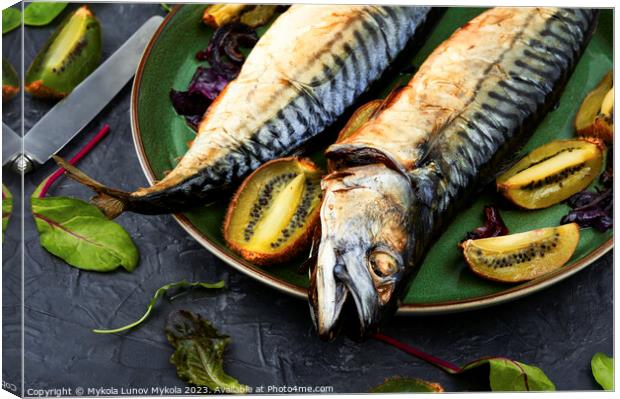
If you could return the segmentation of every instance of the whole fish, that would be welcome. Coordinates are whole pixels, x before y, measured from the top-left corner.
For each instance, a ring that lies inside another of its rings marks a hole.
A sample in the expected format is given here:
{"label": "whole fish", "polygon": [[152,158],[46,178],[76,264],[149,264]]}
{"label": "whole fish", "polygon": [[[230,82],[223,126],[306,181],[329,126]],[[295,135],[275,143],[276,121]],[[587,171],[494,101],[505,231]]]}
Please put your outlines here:
{"label": "whole fish", "polygon": [[[340,318],[355,319],[346,326],[352,335],[364,336],[375,331],[381,320],[394,312],[411,279],[432,243],[443,230],[463,202],[495,176],[499,163],[508,158],[528,139],[536,124],[559,96],[564,84],[588,41],[596,24],[597,11],[586,9],[532,8],[496,8],[483,13],[459,29],[432,53],[406,87],[388,98],[382,110],[347,138],[329,147],[326,153],[338,169],[323,179],[324,199],[321,210],[321,238],[315,266],[311,271],[310,306],[317,330],[321,337],[328,339],[335,337]],[[352,316],[342,309],[351,309]]]}
{"label": "whole fish", "polygon": [[131,193],[105,187],[66,163],[57,159],[73,178],[89,186],[98,193],[91,201],[112,218],[125,211],[152,214],[178,212],[213,199],[215,192],[239,180],[265,162],[292,153],[335,121],[383,72],[410,40],[429,12],[430,7],[359,6],[337,5],[293,5],[278,18],[253,48],[236,79],[230,82],[209,108],[199,125],[196,139],[175,168],[160,181],[148,188],[141,188]]}

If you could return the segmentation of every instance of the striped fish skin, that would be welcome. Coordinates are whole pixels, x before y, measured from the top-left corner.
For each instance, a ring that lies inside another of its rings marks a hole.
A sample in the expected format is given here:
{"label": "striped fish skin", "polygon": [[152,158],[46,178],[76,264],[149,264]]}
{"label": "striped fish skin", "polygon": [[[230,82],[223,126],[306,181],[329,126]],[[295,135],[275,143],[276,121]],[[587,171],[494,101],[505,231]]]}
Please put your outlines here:
{"label": "striped fish skin", "polygon": [[[321,217],[322,235],[317,262],[311,276],[310,304],[319,336],[328,339],[335,335],[346,297],[353,297],[360,322],[358,334],[371,334],[384,318],[396,310],[398,301],[431,245],[464,202],[494,177],[500,164],[526,142],[538,122],[558,97],[569,75],[593,32],[597,15],[595,11],[583,9],[498,8],[487,11],[465,25],[434,51],[402,93],[393,98],[380,113],[345,140],[330,147],[326,154],[338,162],[339,170],[327,178],[354,181],[364,175],[364,190],[373,192],[353,201],[339,185],[326,183]],[[402,225],[390,225],[391,233],[402,238],[399,250],[376,233],[393,215],[385,211],[369,213],[365,218],[354,210],[371,208],[378,198],[392,198],[390,209],[407,209],[407,215],[401,215]],[[372,262],[375,250],[387,247],[393,274],[378,276]],[[382,164],[403,177],[399,180],[376,167]],[[435,88],[430,92],[416,92],[421,88]],[[338,209],[338,218],[330,217]],[[407,189],[398,185],[408,185],[412,194]]]}
{"label": "striped fish skin", "polygon": [[213,193],[238,181],[266,161],[291,154],[332,123],[378,78],[413,36],[430,11],[430,7],[400,7],[329,5],[293,5],[275,21],[254,47],[244,64],[238,78],[231,82],[209,108],[198,128],[198,134],[191,147],[178,164],[165,178],[150,187],[124,194],[91,183],[90,186],[104,195],[93,202],[110,215],[126,210],[150,214],[178,212],[212,199]]}

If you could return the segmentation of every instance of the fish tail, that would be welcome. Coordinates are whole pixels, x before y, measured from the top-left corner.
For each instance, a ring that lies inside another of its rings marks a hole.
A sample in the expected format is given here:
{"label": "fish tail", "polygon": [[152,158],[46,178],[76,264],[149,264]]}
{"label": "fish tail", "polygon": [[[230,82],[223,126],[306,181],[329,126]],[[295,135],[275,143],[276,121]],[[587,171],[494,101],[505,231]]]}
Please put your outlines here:
{"label": "fish tail", "polygon": [[90,188],[96,192],[96,195],[91,198],[90,202],[102,211],[108,219],[113,219],[118,216],[126,210],[131,199],[131,194],[124,191],[107,187],[101,183],[90,177],[77,168],[58,156],[52,156],[58,165],[65,170],[67,175],[74,180]]}

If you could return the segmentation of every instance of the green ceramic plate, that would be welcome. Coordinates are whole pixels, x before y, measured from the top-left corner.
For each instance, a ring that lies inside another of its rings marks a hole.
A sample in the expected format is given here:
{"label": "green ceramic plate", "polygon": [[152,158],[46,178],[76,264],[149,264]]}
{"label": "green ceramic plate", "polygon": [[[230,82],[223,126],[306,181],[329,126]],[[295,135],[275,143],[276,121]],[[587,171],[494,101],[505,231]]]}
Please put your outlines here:
{"label": "green ceramic plate", "polygon": [[[145,174],[151,183],[172,169],[194,135],[172,108],[168,95],[170,88],[184,90],[199,63],[193,55],[206,46],[213,31],[200,23],[204,5],[187,5],[174,9],[162,24],[145,51],[135,79],[132,95],[132,129],[137,152]],[[520,297],[560,281],[588,265],[612,247],[612,233],[599,233],[591,229],[583,230],[579,245],[569,264],[557,271],[531,282],[518,285],[506,285],[487,281],[475,276],[469,271],[456,247],[456,243],[471,229],[481,224],[483,205],[498,202],[498,196],[489,189],[470,207],[462,211],[433,247],[404,299],[400,312],[411,314],[449,312],[491,305]],[[576,69],[562,96],[558,107],[544,119],[525,149],[525,152],[553,139],[573,137],[572,120],[582,99],[612,67],[612,11],[604,10],[601,16],[598,29]],[[189,213],[175,215],[176,220],[199,242],[227,263],[267,284],[300,297],[306,297],[307,276],[296,272],[300,261],[277,267],[261,268],[242,259],[226,248],[220,229],[228,200],[224,200]],[[480,8],[449,8],[441,17],[424,43],[411,57],[411,64],[418,67],[434,48],[444,40],[456,29],[481,12]],[[502,214],[512,233],[543,227],[557,225],[568,209],[565,205],[557,205],[549,209],[534,211],[519,211],[506,206]],[[382,91],[370,94],[372,99],[385,95],[391,85],[408,76],[396,75],[391,83],[386,83]],[[323,147],[316,150],[312,157],[318,162],[324,164],[321,154]]]}

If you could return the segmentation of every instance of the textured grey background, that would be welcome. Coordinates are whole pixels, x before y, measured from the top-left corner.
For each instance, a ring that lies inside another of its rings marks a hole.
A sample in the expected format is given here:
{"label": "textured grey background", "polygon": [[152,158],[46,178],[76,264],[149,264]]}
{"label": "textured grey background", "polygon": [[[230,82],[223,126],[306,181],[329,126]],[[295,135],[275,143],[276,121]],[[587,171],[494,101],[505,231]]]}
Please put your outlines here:
{"label": "textured grey background", "polygon": [[[314,334],[306,303],[274,290],[236,272],[201,247],[168,216],[122,215],[118,220],[131,234],[142,255],[139,267],[132,274],[122,271],[105,274],[79,271],[48,254],[39,246],[38,236],[26,202],[25,229],[25,389],[86,388],[185,387],[168,360],[172,351],[163,334],[165,316],[174,309],[185,308],[201,313],[234,340],[225,357],[225,370],[250,386],[271,385],[332,385],[335,392],[364,392],[390,376],[401,375],[437,381],[450,391],[484,388],[485,376],[470,375],[454,377],[378,341],[356,343],[343,337],[332,343],[321,342]],[[398,317],[385,327],[384,333],[459,365],[482,356],[504,356],[541,367],[561,391],[599,389],[590,372],[590,359],[597,350],[612,355],[613,283],[612,254],[608,255],[568,280],[526,298],[492,308],[460,314],[425,317]],[[111,133],[79,166],[89,174],[118,187],[133,188],[146,185],[130,136],[130,85],[126,86],[105,110],[60,155],[72,156],[105,122],[111,125]],[[3,249],[3,319],[3,381],[20,386],[20,259],[18,247],[21,220],[13,215]],[[98,4],[89,5],[104,25],[104,57],[109,55],[153,14],[165,15],[159,4]],[[163,300],[143,326],[123,335],[95,335],[91,328],[121,326],[141,315],[157,287],[183,279],[206,281],[225,280],[228,288],[219,292],[195,291],[172,302]],[[29,63],[62,17],[48,27],[25,29],[25,65]],[[53,104],[25,96],[25,123],[26,132]],[[3,55],[19,68],[20,32],[15,31],[3,36]],[[54,194],[88,198],[91,193],[65,178],[54,189]],[[55,168],[49,163],[25,179],[25,197]],[[4,107],[3,119],[17,130],[21,127],[18,98]],[[20,179],[4,169],[4,178],[14,195],[19,196]]]}

